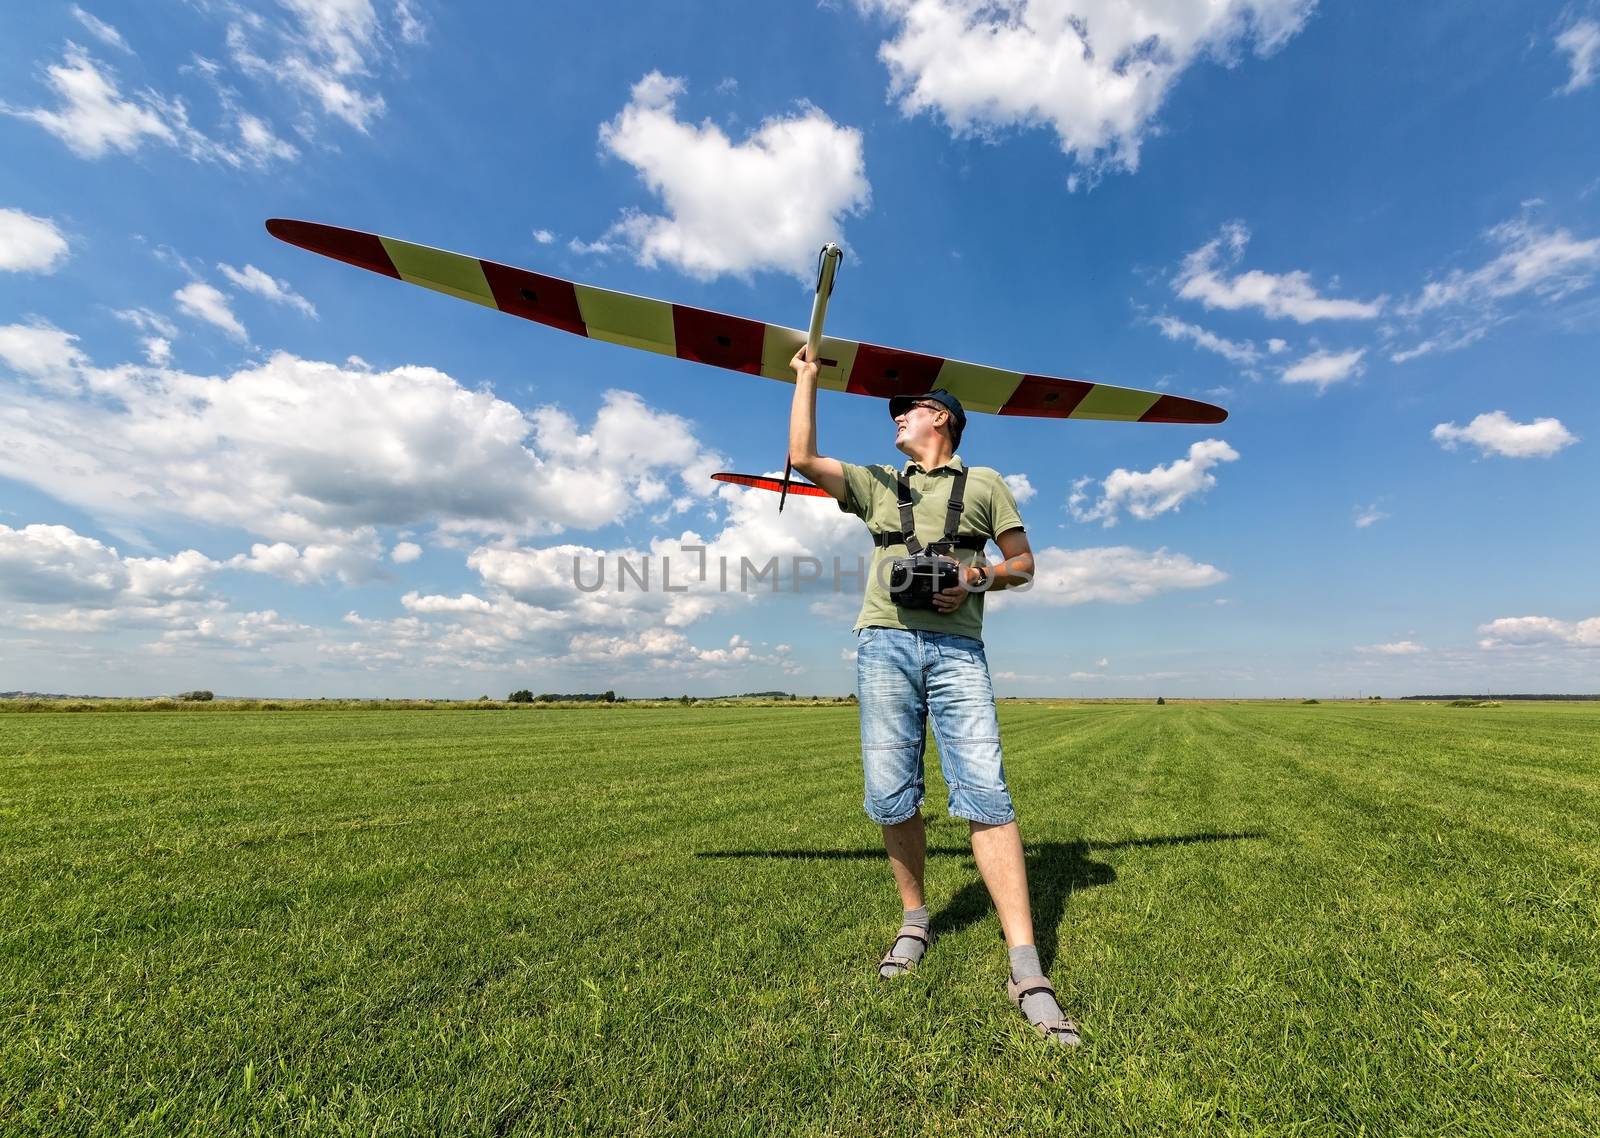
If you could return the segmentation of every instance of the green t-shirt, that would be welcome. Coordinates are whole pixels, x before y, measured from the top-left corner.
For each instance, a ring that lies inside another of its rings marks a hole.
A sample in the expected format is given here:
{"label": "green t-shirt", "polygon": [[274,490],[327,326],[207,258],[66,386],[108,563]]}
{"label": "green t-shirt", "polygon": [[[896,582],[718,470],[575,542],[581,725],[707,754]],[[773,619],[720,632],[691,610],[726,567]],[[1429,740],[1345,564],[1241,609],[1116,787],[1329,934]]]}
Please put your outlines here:
{"label": "green t-shirt", "polygon": [[[887,587],[889,568],[884,563],[909,554],[903,543],[875,548],[866,580],[864,601],[854,628],[883,627],[952,633],[981,640],[984,593],[974,590],[952,614],[930,609],[909,609],[896,605]],[[991,540],[1023,525],[1013,494],[995,469],[972,466],[968,472],[957,535],[981,535]],[[846,492],[839,509],[859,516],[873,533],[901,531],[897,485],[899,470],[889,464],[859,466],[845,462],[843,466]],[[908,472],[917,536],[925,544],[943,537],[951,486],[963,464],[958,456],[930,472],[909,459],[904,468]],[[981,551],[957,549],[954,556],[967,566],[986,559]]]}

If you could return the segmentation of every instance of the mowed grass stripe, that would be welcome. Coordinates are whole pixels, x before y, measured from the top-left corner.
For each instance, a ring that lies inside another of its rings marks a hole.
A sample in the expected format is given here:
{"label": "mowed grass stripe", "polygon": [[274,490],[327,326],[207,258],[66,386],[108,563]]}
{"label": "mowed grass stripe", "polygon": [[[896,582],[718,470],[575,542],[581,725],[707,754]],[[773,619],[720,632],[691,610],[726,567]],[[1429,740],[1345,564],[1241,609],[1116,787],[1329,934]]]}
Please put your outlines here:
{"label": "mowed grass stripe", "polygon": [[[1373,928],[1340,894],[1354,893],[1359,901],[1363,890],[1345,888],[1337,868],[1349,856],[1368,857],[1370,846],[1387,838],[1364,825],[1364,813],[1344,813],[1336,826],[1308,836],[1288,831],[1257,847],[1251,863],[1232,857],[1220,874],[1211,862],[1200,861],[1193,872],[1170,874],[1161,889],[1168,901],[1162,928],[1139,931],[1146,960],[1171,944],[1179,955],[1168,970],[1179,976],[1194,974],[1194,961],[1181,959],[1184,946],[1210,942],[1242,967],[1224,988],[1257,1001],[1251,1012],[1276,1005],[1289,1043],[1297,1033],[1293,1008],[1309,1002],[1318,1015],[1306,1025],[1327,1028],[1326,1018],[1331,1012],[1354,1050],[1305,1053],[1306,1076],[1321,1069],[1336,1081],[1323,1086],[1310,1081],[1303,1089],[1306,1105],[1346,1103],[1346,1117],[1374,1126],[1387,1099],[1366,1070],[1371,1020],[1386,1020],[1392,1032],[1396,1007],[1383,1001],[1398,1000],[1404,1011],[1405,975],[1387,977],[1382,1000],[1368,1007],[1361,995],[1371,986],[1361,978],[1385,973],[1373,965],[1405,957],[1413,928],[1397,938],[1392,919]],[[1450,1117],[1456,1088],[1443,1077],[1429,1086],[1422,1103],[1430,1118]],[[1282,806],[1292,802],[1294,779],[1274,779],[1268,784]],[[1350,1062],[1355,1061],[1361,1075],[1354,1096],[1349,1092]],[[1239,786],[1239,803],[1252,803],[1247,787]],[[1275,963],[1272,958],[1278,945],[1291,950]],[[1274,847],[1283,853],[1275,867],[1268,856]],[[1386,1121],[1401,1128],[1407,1120],[1402,1114]],[[1240,956],[1235,946],[1255,949]],[[1296,986],[1316,994],[1311,1001]],[[1263,982],[1281,976],[1287,983]]]}
{"label": "mowed grass stripe", "polygon": [[[1342,738],[1335,748],[1325,732],[1308,730],[1306,724],[1294,724],[1298,731],[1272,733],[1308,774],[1313,771],[1331,785],[1347,786],[1354,796],[1391,815],[1390,825],[1411,828],[1427,825],[1437,832],[1468,830],[1468,840],[1504,840],[1520,844],[1526,850],[1593,866],[1600,849],[1600,819],[1590,807],[1600,787],[1593,740],[1548,739],[1522,731],[1503,733],[1491,743],[1463,746],[1462,730],[1450,721],[1425,733],[1398,734],[1369,716],[1358,713],[1338,721]],[[1575,773],[1555,780],[1545,773],[1556,760]],[[1308,716],[1325,714],[1319,709],[1307,709]],[[1537,767],[1531,772],[1523,766],[1530,761]],[[1586,757],[1590,770],[1581,773]]]}
{"label": "mowed grass stripe", "polygon": [[[1577,743],[1600,709],[1289,706],[1003,706],[1008,768],[1028,843],[1041,946],[1089,1044],[1072,1057],[1043,1050],[1003,999],[1004,945],[929,751],[930,906],[943,939],[918,973],[885,987],[871,969],[899,915],[875,829],[862,818],[853,708],[12,716],[0,738],[4,930],[0,932],[0,1131],[23,1133],[965,1133],[1582,1134],[1597,1128],[1592,829],[1582,826],[1594,767]],[[1510,712],[1477,732],[1463,719]]]}

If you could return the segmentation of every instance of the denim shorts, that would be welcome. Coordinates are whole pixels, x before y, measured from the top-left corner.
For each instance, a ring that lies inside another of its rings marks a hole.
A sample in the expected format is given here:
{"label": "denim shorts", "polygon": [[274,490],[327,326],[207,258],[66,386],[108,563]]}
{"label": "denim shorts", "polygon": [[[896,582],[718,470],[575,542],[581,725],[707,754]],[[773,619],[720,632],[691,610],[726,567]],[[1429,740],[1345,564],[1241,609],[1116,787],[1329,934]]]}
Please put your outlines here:
{"label": "denim shorts", "polygon": [[882,826],[908,821],[923,803],[925,726],[930,717],[948,791],[948,814],[995,826],[1016,818],[1004,776],[996,707],[982,641],[965,636],[916,630],[869,628],[858,630],[857,667],[866,814]]}

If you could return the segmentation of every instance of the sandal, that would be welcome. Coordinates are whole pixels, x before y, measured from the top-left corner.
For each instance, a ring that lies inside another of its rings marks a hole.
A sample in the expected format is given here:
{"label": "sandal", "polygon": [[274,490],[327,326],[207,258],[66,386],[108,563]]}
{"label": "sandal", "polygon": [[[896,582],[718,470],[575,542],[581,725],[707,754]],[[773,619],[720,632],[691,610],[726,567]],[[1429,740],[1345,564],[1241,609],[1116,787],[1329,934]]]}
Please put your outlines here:
{"label": "sandal", "polygon": [[[909,972],[915,968],[921,958],[913,958],[897,955],[895,950],[901,938],[909,938],[919,942],[924,946],[923,959],[937,938],[930,930],[914,925],[901,926],[889,949],[879,963],[879,975],[881,979],[891,979]],[[883,969],[890,965],[900,970],[885,976]]]}
{"label": "sandal", "polygon": [[[1081,1042],[1078,1026],[1072,1020],[1064,1018],[1030,1021],[1032,1027],[1046,1040],[1070,1047],[1078,1046]],[[1019,982],[1014,979],[1007,979],[1007,994],[1021,1011],[1024,999],[1031,994],[1046,992],[1054,999],[1056,995],[1053,986],[1047,978],[1040,976]]]}

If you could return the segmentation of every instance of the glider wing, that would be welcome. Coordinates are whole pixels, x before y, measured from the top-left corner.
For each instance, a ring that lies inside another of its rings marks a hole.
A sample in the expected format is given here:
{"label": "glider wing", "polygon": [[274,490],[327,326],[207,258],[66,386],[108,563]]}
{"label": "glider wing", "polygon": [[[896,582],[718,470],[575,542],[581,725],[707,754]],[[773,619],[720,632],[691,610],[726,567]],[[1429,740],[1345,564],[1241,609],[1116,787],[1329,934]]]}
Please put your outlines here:
{"label": "glider wing", "polygon": [[[792,383],[789,360],[806,340],[805,331],[601,288],[365,232],[299,220],[270,219],[267,231],[280,240],[365,269],[585,337]],[[1182,397],[1091,382],[1022,373],[823,335],[818,382],[822,388],[885,398],[943,388],[959,398],[967,410],[1015,416],[1214,425],[1228,418],[1223,408]]]}

